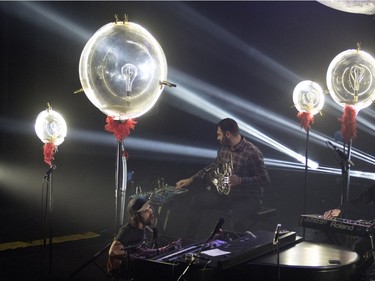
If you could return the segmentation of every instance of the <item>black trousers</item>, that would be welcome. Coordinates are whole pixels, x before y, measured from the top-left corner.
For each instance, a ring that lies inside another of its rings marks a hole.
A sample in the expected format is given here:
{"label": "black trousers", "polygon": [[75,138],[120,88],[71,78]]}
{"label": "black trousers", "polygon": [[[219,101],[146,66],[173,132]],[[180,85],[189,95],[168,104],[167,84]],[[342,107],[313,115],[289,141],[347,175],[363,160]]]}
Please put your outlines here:
{"label": "black trousers", "polygon": [[249,194],[243,194],[229,193],[229,195],[221,195],[215,190],[210,190],[194,195],[191,199],[186,232],[186,237],[194,239],[201,221],[202,213],[208,210],[225,210],[232,209],[232,215],[233,231],[238,232],[245,232],[247,230],[246,220],[248,220],[249,216],[257,211],[261,208],[262,202],[256,196]]}

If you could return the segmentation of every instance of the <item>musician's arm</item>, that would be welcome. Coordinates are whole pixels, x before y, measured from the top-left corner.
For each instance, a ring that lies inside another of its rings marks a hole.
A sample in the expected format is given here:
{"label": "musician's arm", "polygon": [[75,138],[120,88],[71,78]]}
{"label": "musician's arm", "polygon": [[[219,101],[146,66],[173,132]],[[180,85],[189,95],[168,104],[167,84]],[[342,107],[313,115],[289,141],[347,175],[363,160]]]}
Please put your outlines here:
{"label": "musician's arm", "polygon": [[179,188],[185,187],[191,184],[195,181],[201,179],[207,171],[208,171],[213,167],[215,166],[215,162],[214,162],[202,169],[192,176],[188,178],[184,179],[181,180],[176,183],[176,187]]}
{"label": "musician's arm", "polygon": [[347,215],[349,216],[361,214],[361,209],[362,211],[365,207],[365,206],[373,202],[375,202],[375,185],[372,185],[371,187],[367,189],[363,192],[356,198],[349,201],[340,206],[339,209],[341,209],[342,213]]}
{"label": "musician's arm", "polygon": [[161,254],[169,251],[174,250],[181,248],[181,239],[174,241],[167,245],[162,247],[157,248],[159,249],[154,248],[142,247],[137,248],[136,252],[134,253],[138,256],[139,256],[147,258],[157,255],[158,253]]}
{"label": "musician's arm", "polygon": [[212,163],[207,166],[199,171],[190,178],[194,181],[195,181],[199,179],[203,179],[202,178],[205,174],[206,173],[210,170],[217,165],[218,160],[216,158],[215,162]]}
{"label": "musician's arm", "polygon": [[118,258],[122,258],[126,256],[126,252],[123,245],[120,241],[114,240],[111,245],[109,251],[108,255],[114,257]]}

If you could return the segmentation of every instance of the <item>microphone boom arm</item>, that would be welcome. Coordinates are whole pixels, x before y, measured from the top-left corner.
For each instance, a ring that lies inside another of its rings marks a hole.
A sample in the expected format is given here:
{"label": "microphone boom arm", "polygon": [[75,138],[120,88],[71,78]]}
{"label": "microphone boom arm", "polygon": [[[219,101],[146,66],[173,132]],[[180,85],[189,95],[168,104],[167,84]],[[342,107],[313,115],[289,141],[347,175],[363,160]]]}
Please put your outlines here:
{"label": "microphone boom arm", "polygon": [[337,153],[341,159],[347,162],[352,166],[354,166],[354,164],[347,154],[346,154],[332,143],[333,142],[328,141],[327,142]]}

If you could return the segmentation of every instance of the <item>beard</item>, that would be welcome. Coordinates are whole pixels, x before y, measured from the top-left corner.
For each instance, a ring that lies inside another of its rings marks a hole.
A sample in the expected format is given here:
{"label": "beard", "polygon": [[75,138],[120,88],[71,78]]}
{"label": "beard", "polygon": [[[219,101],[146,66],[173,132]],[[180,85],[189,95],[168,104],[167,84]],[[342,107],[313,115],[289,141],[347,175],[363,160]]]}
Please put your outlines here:
{"label": "beard", "polygon": [[229,138],[224,135],[221,141],[220,142],[221,145],[227,147],[231,146],[230,145],[230,143]]}
{"label": "beard", "polygon": [[146,226],[150,226],[154,224],[155,222],[155,216],[153,214],[149,214],[151,215],[147,218],[141,218],[141,223]]}

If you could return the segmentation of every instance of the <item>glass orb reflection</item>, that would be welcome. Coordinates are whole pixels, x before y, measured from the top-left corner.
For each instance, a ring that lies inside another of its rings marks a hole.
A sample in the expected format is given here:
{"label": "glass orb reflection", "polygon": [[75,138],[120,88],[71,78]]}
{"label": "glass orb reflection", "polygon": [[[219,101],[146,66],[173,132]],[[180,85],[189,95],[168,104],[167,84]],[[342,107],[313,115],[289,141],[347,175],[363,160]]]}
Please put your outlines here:
{"label": "glass orb reflection", "polygon": [[293,101],[295,106],[299,112],[306,112],[310,113],[314,115],[319,112],[320,112],[324,105],[324,96],[323,91],[319,84],[309,80],[305,80],[297,84],[293,92]]}
{"label": "glass orb reflection", "polygon": [[374,1],[370,1],[354,0],[350,1],[346,0],[318,0],[318,2],[331,8],[345,12],[360,14],[365,14],[370,15],[375,14],[375,5]]}
{"label": "glass orb reflection", "polygon": [[342,52],[335,57],[330,64],[327,71],[326,82],[331,96],[336,103],[343,107],[346,105],[353,105],[358,110],[368,107],[374,101],[375,87],[375,60],[372,56],[365,52],[360,50],[353,50],[355,49]]}
{"label": "glass orb reflection", "polygon": [[112,117],[116,120],[123,120],[140,116],[148,111],[155,104],[161,93],[164,87],[159,82],[166,80],[167,74],[167,62],[163,51],[161,47],[154,37],[145,29],[139,25],[129,22],[119,22],[115,23],[109,23],[98,30],[87,43],[82,52],[79,64],[79,73],[82,86],[85,93],[89,100],[100,110],[107,115]]}
{"label": "glass orb reflection", "polygon": [[55,111],[51,109],[46,109],[48,110],[43,111],[37,116],[35,125],[35,129],[36,133],[40,140],[44,143],[52,143],[57,146],[64,142],[67,132],[67,126],[65,121],[61,115]]}

